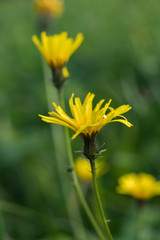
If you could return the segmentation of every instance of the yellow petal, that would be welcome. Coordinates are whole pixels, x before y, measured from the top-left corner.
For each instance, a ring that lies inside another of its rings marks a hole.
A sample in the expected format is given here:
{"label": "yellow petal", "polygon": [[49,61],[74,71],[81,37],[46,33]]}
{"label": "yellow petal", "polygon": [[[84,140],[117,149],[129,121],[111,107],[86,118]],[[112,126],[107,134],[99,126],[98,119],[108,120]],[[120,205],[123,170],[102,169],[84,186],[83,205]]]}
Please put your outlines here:
{"label": "yellow petal", "polygon": [[75,130],[73,131],[77,131],[77,127],[74,121],[75,120],[70,119],[72,118],[62,116],[54,112],[49,112],[50,115],[55,118],[61,121],[63,121],[69,125],[73,127],[72,128]]}
{"label": "yellow petal", "polygon": [[114,110],[115,112],[115,116],[128,112],[131,108],[131,106],[129,105],[123,105],[119,107]]}
{"label": "yellow petal", "polygon": [[70,55],[79,47],[82,42],[84,38],[84,37],[82,33],[78,33],[80,34],[77,34],[76,38],[72,46],[72,48],[70,52]]}
{"label": "yellow petal", "polygon": [[120,122],[129,127],[133,126],[131,123],[123,119],[114,119],[116,120],[111,120],[111,122]]}
{"label": "yellow petal", "polygon": [[[76,127],[74,123],[74,120],[67,115],[60,106],[57,106],[53,101],[52,105],[53,104],[56,110],[59,115],[60,117],[61,115],[61,119],[64,119],[62,120],[69,122],[72,126],[73,124],[75,128]],[[54,112],[52,112],[48,114],[52,115],[56,115],[55,114]]]}
{"label": "yellow petal", "polygon": [[69,77],[69,73],[67,68],[65,67],[62,68],[62,73],[65,78]]}
{"label": "yellow petal", "polygon": [[104,99],[102,99],[96,106],[94,110],[94,112],[98,112],[100,108],[104,101]]}
{"label": "yellow petal", "polygon": [[72,139],[75,139],[83,130],[87,128],[87,126],[81,126],[81,127],[72,137]]}
{"label": "yellow petal", "polygon": [[50,123],[55,123],[56,124],[65,126],[73,130],[74,132],[75,130],[75,128],[73,126],[62,120],[62,121],[56,118],[51,117],[47,117],[39,114],[40,118],[41,116],[42,121]]}
{"label": "yellow petal", "polygon": [[33,35],[32,38],[32,40],[40,52],[43,54],[43,48],[37,36],[35,35]]}

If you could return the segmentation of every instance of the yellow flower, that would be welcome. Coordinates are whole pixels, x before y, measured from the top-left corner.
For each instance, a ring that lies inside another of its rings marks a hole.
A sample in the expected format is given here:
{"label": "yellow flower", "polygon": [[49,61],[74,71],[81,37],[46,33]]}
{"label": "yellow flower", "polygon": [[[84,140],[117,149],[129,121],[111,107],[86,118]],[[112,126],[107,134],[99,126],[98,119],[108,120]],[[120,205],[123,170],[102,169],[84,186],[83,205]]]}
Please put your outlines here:
{"label": "yellow flower", "polygon": [[83,40],[83,36],[81,33],[77,34],[76,38],[74,41],[72,38],[68,38],[67,36],[67,32],[63,32],[59,34],[51,36],[47,36],[45,32],[41,32],[41,43],[39,40],[37,36],[35,34],[32,38],[32,39],[34,43],[45,59],[53,71],[56,69],[62,69],[64,77],[68,77],[69,74],[67,69],[65,66],[68,61],[70,57],[76,50],[79,47]]}
{"label": "yellow flower", "polygon": [[55,17],[56,17],[60,16],[63,12],[63,1],[61,0],[35,0],[35,6],[38,13],[43,14],[49,14]]}
{"label": "yellow flower", "polygon": [[156,180],[152,175],[143,173],[137,174],[133,173],[129,173],[119,178],[119,185],[116,190],[117,190],[118,193],[123,194],[131,195],[133,197],[140,200],[147,200],[157,195],[160,195],[160,181],[156,181]]}
{"label": "yellow flower", "polygon": [[[91,181],[92,179],[91,166],[89,162],[85,159],[78,157],[75,161],[75,170],[77,173],[78,177],[85,181]],[[105,174],[107,170],[107,166],[106,163],[102,162],[95,161],[97,162],[95,162],[96,172],[96,176],[99,177]]]}
{"label": "yellow flower", "polygon": [[[86,140],[89,136],[91,138],[96,135],[96,133],[100,131],[105,125],[111,122],[120,122],[124,124],[129,127],[133,126],[132,125],[122,114],[129,111],[132,108],[128,105],[123,105],[115,109],[109,107],[111,100],[108,102],[102,107],[101,107],[104,101],[104,99],[103,99],[96,105],[94,109],[92,109],[92,103],[95,96],[93,93],[88,93],[82,105],[80,98],[75,98],[75,103],[74,105],[73,98],[74,94],[73,93],[69,101],[69,103],[70,109],[73,117],[72,118],[67,115],[60,106],[57,106],[54,102],[53,105],[55,108],[56,112],[49,112],[49,113],[51,117],[40,115],[39,115],[42,119],[43,121],[51,123],[59,124],[67,127],[73,130],[75,133],[72,137],[73,140],[77,135],[79,135]],[[106,113],[107,109],[110,112]]]}

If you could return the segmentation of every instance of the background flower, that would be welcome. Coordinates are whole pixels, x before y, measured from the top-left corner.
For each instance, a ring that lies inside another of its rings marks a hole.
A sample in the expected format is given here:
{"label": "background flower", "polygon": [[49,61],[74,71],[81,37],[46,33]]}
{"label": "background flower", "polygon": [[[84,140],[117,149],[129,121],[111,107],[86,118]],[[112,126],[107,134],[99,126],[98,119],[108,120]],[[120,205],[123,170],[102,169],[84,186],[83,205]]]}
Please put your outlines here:
{"label": "background flower", "polygon": [[45,32],[41,32],[41,43],[39,40],[37,36],[35,34],[32,38],[32,39],[36,46],[43,56],[53,71],[57,69],[62,68],[63,73],[66,78],[69,74],[67,69],[65,66],[71,56],[81,44],[83,40],[83,36],[80,32],[76,37],[74,41],[72,38],[68,38],[68,33],[66,32],[62,32],[61,34],[57,34],[52,36],[47,36]]}
{"label": "background flower", "polygon": [[[92,176],[90,162],[86,159],[80,157],[75,160],[75,171],[76,171],[79,178],[85,181],[90,181],[92,180]],[[103,161],[104,162],[97,160],[96,161],[95,165],[96,169],[96,176],[99,177],[103,175],[107,172],[108,168],[106,163]]]}
{"label": "background flower", "polygon": [[40,14],[44,14],[44,15],[48,14],[53,16],[56,17],[60,16],[62,15],[64,6],[63,5],[63,1],[61,0],[35,0],[35,5],[36,11]]}
{"label": "background flower", "polygon": [[133,173],[129,173],[119,178],[118,183],[119,181],[119,185],[117,188],[117,192],[121,194],[125,194],[130,195],[135,198],[138,199],[143,200],[147,200],[157,195],[160,195],[160,181],[156,181],[156,179],[152,175],[144,173],[137,174]]}

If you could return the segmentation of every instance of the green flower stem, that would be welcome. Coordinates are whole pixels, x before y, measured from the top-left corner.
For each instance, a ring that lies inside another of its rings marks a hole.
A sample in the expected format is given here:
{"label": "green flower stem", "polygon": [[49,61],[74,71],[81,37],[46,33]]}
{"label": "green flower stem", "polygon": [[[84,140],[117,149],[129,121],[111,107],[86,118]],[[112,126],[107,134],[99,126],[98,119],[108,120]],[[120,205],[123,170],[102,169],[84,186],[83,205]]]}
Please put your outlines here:
{"label": "green flower stem", "polygon": [[[73,233],[75,239],[79,236],[79,232],[81,232],[81,236],[78,238],[82,240],[87,239],[86,235],[81,218],[80,213],[79,207],[77,202],[75,202],[74,207],[74,211],[69,202],[68,199],[68,189],[67,191],[66,186],[67,182],[69,185],[69,180],[67,175],[66,173],[67,163],[64,161],[65,157],[65,150],[61,148],[63,147],[62,144],[58,144],[64,140],[62,129],[59,125],[58,127],[51,124],[52,136],[53,141],[55,150],[55,154],[57,167],[59,178],[61,188],[66,208],[70,223]],[[48,107],[50,111],[52,110],[52,106],[51,104],[53,100],[52,96],[54,95],[54,99],[58,100],[57,91],[56,89],[51,87],[49,81],[48,83],[49,75],[49,71],[48,67],[44,61],[43,57],[42,59],[43,71],[45,83],[46,92],[48,104]],[[72,219],[76,219],[79,224],[78,224],[74,221],[70,220]],[[74,201],[76,195],[73,200]]]}
{"label": "green flower stem", "polygon": [[[71,144],[70,140],[69,131],[67,127],[65,127],[65,135],[67,148],[69,161],[70,165],[73,170],[72,172],[73,182],[75,189],[80,200],[85,210],[87,215],[91,222],[94,228],[97,233],[97,234],[101,240],[105,240],[106,239],[103,234],[96,221],[86,201],[81,189],[76,173],[74,169],[74,163],[72,151]],[[61,105],[65,111],[65,105],[64,101],[63,92],[61,91],[60,90],[59,95]]]}
{"label": "green flower stem", "polygon": [[107,222],[104,212],[102,205],[102,204],[99,192],[97,183],[96,178],[96,171],[95,164],[95,160],[93,159],[94,160],[90,160],[91,167],[92,171],[92,176],[93,184],[95,192],[96,197],[97,199],[98,205],[102,219],[103,220],[106,231],[110,240],[113,240],[109,227],[107,223]]}
{"label": "green flower stem", "polygon": [[135,232],[135,236],[136,234],[135,239],[137,240],[141,239],[141,234],[143,227],[142,216],[143,208],[145,204],[145,201],[140,200],[136,200],[135,205],[136,203],[136,207],[134,209],[136,208],[135,215],[135,229],[136,227]]}

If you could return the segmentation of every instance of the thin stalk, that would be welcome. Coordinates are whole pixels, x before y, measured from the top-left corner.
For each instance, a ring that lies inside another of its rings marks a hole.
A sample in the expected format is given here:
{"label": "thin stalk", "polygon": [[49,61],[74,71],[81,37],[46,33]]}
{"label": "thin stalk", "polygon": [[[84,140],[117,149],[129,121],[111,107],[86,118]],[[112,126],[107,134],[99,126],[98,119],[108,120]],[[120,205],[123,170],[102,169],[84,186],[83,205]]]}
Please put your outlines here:
{"label": "thin stalk", "polygon": [[142,213],[145,202],[146,201],[140,200],[136,200],[136,204],[135,219],[135,225],[136,223],[135,229],[136,227],[135,231],[135,235],[136,235],[135,239],[137,240],[141,239],[141,232],[143,231],[141,231],[143,227],[142,222]]}
{"label": "thin stalk", "polygon": [[90,160],[91,167],[92,171],[92,176],[93,184],[95,192],[96,197],[98,204],[98,205],[102,219],[104,223],[104,227],[105,227],[107,233],[110,240],[113,240],[108,224],[106,219],[102,205],[102,204],[99,192],[97,183],[96,179],[96,175],[95,160]]}
{"label": "thin stalk", "polygon": [[[72,169],[73,169],[72,173],[73,183],[78,196],[85,210],[87,215],[91,222],[94,228],[97,233],[97,234],[101,240],[106,240],[94,217],[86,201],[80,186],[76,173],[74,169],[74,163],[72,151],[70,139],[69,131],[67,127],[65,127],[65,133],[66,143],[68,155],[69,161],[71,168]],[[60,103],[64,110],[65,110],[65,105],[64,101],[63,92],[61,91],[59,91],[59,97]]]}
{"label": "thin stalk", "polygon": [[[56,125],[56,128],[53,124],[51,125],[53,144],[54,142],[55,154],[56,160],[58,173],[62,192],[65,204],[65,205],[69,219],[73,234],[75,239],[79,236],[79,232],[81,232],[79,239],[87,239],[86,235],[81,218],[78,203],[74,205],[74,211],[71,207],[70,202],[66,199],[68,199],[68,192],[66,188],[66,183],[69,182],[68,178],[66,174],[67,163],[64,162],[65,155],[64,154],[64,148],[62,151],[62,145],[58,143],[63,141],[63,133],[61,130],[60,125],[58,129]],[[48,80],[49,76],[48,72],[48,68],[46,64],[42,58],[43,71],[45,83],[46,92],[48,104],[48,108],[49,108],[51,112],[51,103],[53,99],[52,98],[53,95],[58,98],[57,94],[57,90],[48,85]],[[78,225],[75,221],[71,220],[76,218],[79,223]],[[61,139],[58,142],[57,139]]]}

